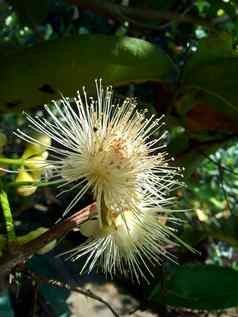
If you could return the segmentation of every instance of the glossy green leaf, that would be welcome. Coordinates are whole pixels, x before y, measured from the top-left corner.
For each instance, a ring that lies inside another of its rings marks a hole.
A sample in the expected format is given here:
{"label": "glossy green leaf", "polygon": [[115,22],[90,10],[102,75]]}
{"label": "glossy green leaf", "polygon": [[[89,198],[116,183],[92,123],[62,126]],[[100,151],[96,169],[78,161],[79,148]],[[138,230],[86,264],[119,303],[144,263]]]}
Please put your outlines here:
{"label": "glossy green leaf", "polygon": [[237,97],[238,78],[237,74],[238,68],[238,57],[227,57],[212,61],[203,63],[199,67],[195,67],[186,77],[184,83],[188,87],[192,87],[196,88],[201,89],[209,94],[213,95],[219,98],[224,102],[222,107],[228,107],[234,112],[238,115],[238,95]]}
{"label": "glossy green leaf", "polygon": [[[238,56],[232,49],[232,44],[231,37],[225,33],[222,33],[215,37],[211,37],[201,40],[200,44],[199,44],[197,53],[195,53],[185,67],[182,79],[184,89],[193,89],[202,91],[202,101],[206,103],[206,95],[207,97],[207,101],[218,110],[226,113],[232,116],[234,115],[238,117],[238,98],[237,94],[238,78],[237,74],[238,68]],[[199,96],[197,100],[199,102]]]}
{"label": "glossy green leaf", "polygon": [[176,67],[168,56],[160,49],[156,46],[146,41],[134,38],[124,37],[120,38],[101,35],[82,35],[75,37],[70,37],[47,42],[37,47],[16,50],[13,54],[8,54],[2,57],[0,62],[1,74],[1,86],[0,107],[5,109],[20,110],[49,102],[51,99],[59,97],[59,91],[68,96],[72,96],[79,89],[84,85],[87,86],[87,91],[90,93],[95,91],[94,84],[94,78],[103,78],[104,84],[112,84],[116,86],[132,83],[140,83],[151,80],[156,81],[169,81],[172,75],[177,73]]}
{"label": "glossy green leaf", "polygon": [[174,156],[178,155],[182,153],[188,149],[189,145],[189,138],[184,129],[180,126],[176,127],[173,127],[170,132],[170,137],[171,137],[170,141],[168,145],[168,150],[171,155]]}
{"label": "glossy green leaf", "polygon": [[[53,316],[62,317],[68,317],[72,316],[70,309],[67,303],[67,299],[70,295],[70,291],[63,287],[56,287],[49,283],[40,283],[39,287],[39,291],[42,297],[46,299],[49,306],[52,311]],[[35,256],[30,259],[27,263],[27,267],[37,275],[46,277],[46,278],[58,280],[64,280],[65,273],[66,274],[70,275],[69,271],[67,271],[67,267],[65,264],[65,269],[61,262],[52,261],[52,255],[48,257],[46,256]],[[59,268],[60,264],[62,267]]]}
{"label": "glossy green leaf", "polygon": [[185,66],[184,71],[183,78],[189,77],[190,72],[193,72],[194,68],[201,66],[203,63],[207,63],[219,60],[222,58],[231,57],[233,53],[232,48],[232,37],[227,33],[221,32],[215,36],[211,36],[201,39],[198,44],[197,51],[194,55],[190,58]]}
{"label": "glossy green leaf", "polygon": [[177,307],[184,307],[194,309],[199,309],[212,310],[229,308],[238,305],[238,272],[230,268],[221,267],[213,265],[202,265],[198,264],[196,265],[184,265],[175,267],[174,271],[168,274],[162,286],[156,286],[151,295],[151,299],[154,303],[171,305]]}

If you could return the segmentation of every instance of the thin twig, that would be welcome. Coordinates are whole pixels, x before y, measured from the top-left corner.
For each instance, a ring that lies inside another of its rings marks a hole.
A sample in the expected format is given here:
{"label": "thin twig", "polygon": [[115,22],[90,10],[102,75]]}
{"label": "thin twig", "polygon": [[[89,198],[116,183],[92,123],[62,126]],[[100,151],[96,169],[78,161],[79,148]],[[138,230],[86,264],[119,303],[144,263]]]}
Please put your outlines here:
{"label": "thin twig", "polygon": [[50,285],[55,287],[62,288],[81,294],[85,296],[93,299],[100,302],[106,306],[112,313],[115,317],[119,317],[119,315],[109,303],[105,300],[99,296],[95,294],[90,290],[86,289],[81,289],[83,288],[73,286],[58,280],[50,279],[47,278],[34,273],[34,272],[28,270],[28,272],[32,277],[35,280],[39,283],[45,283],[50,284]]}
{"label": "thin twig", "polygon": [[109,16],[122,22],[127,21],[127,20],[134,24],[139,26],[148,27],[152,29],[158,28],[154,25],[145,24],[144,21],[148,21],[149,22],[158,20],[161,21],[170,21],[172,20],[178,23],[182,22],[185,23],[190,23],[205,26],[209,28],[214,28],[213,22],[204,18],[194,17],[189,16],[169,11],[164,12],[155,10],[147,9],[143,9],[133,8],[127,7],[110,2],[112,1],[90,0],[66,0],[67,2],[72,4],[77,5],[84,9],[88,9],[94,11],[98,14],[102,15]]}
{"label": "thin twig", "polygon": [[233,170],[232,169],[225,166],[220,162],[213,159],[208,155],[202,151],[200,151],[203,156],[219,168],[221,168],[226,171],[234,175],[237,175],[238,177],[238,173]]}
{"label": "thin twig", "polygon": [[63,236],[83,222],[87,220],[96,210],[96,204],[94,203],[90,205],[79,211],[70,217],[56,224],[50,229],[46,232],[35,239],[20,246],[16,243],[15,248],[11,248],[11,253],[4,254],[0,259],[0,275],[8,274],[16,265],[25,261],[39,250],[50,242]]}
{"label": "thin twig", "polygon": [[33,293],[34,298],[32,310],[32,317],[35,317],[36,315],[37,306],[38,294],[39,290],[38,289],[38,285],[37,283],[34,287],[34,295]]}
{"label": "thin twig", "polygon": [[27,181],[17,182],[11,182],[5,185],[8,187],[12,187],[27,186],[37,186],[38,188],[42,187],[57,186],[62,184],[64,182],[60,180],[56,180],[58,181],[48,181],[50,182],[44,181],[39,181],[31,182]]}
{"label": "thin twig", "polygon": [[221,166],[219,164],[218,166],[219,176],[220,182],[220,186],[222,190],[224,197],[226,201],[229,212],[232,213],[232,208],[231,208],[227,192],[225,189],[224,184],[224,179],[223,174],[224,172]]}
{"label": "thin twig", "polygon": [[[192,1],[192,3],[181,13],[180,14],[181,17],[186,15],[190,12],[188,11],[191,11],[194,5],[194,1]],[[163,24],[158,27],[158,28],[162,30],[163,29],[164,29],[168,27],[176,22],[176,18],[175,20],[170,21]]]}
{"label": "thin twig", "polygon": [[217,161],[213,159],[208,155],[207,155],[201,151],[201,154],[205,157],[211,162],[215,165],[217,166],[219,173],[220,187],[223,193],[224,198],[226,201],[229,212],[232,213],[232,209],[230,204],[228,194],[224,186],[224,171],[226,171],[235,175],[238,175],[238,173],[235,172],[231,169],[230,169],[223,165],[221,161]]}

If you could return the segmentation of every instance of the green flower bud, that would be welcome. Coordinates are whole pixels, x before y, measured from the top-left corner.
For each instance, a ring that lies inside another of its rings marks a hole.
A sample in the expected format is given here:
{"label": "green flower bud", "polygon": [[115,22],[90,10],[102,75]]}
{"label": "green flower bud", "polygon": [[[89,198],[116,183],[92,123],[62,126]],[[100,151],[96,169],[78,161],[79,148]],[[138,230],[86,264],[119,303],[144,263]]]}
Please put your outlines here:
{"label": "green flower bud", "polygon": [[100,228],[98,219],[89,219],[80,225],[79,229],[80,233],[86,237],[90,237],[95,235],[98,231],[99,233]]}
{"label": "green flower bud", "polygon": [[[31,195],[36,191],[37,187],[37,186],[26,185],[22,185],[17,188],[17,193],[21,196],[22,196],[26,197]],[[37,181],[31,174],[23,170],[21,170],[18,174],[15,181],[18,182],[33,182]]]}
{"label": "green flower bud", "polygon": [[50,139],[47,135],[41,134],[36,134],[38,135],[33,135],[33,138],[39,142],[40,142],[40,144],[36,143],[32,144],[27,144],[26,148],[22,156],[22,158],[28,158],[32,156],[39,155],[46,151],[51,144],[51,137]]}
{"label": "green flower bud", "polygon": [[41,173],[44,168],[46,164],[46,162],[42,155],[36,155],[25,161],[25,166],[31,170],[33,172],[39,172]]}

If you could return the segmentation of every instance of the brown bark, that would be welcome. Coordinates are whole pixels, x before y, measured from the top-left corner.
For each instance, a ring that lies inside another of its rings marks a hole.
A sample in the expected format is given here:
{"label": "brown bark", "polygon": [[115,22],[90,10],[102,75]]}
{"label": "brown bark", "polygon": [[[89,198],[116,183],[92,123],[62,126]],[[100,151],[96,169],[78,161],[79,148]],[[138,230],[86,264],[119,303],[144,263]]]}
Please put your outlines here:
{"label": "brown bark", "polygon": [[79,211],[70,217],[56,224],[50,229],[46,232],[35,239],[30,241],[25,244],[21,246],[15,246],[15,248],[11,248],[11,252],[9,252],[5,255],[0,258],[0,274],[5,275],[9,273],[16,265],[25,261],[45,245],[54,240],[61,237],[69,232],[69,231],[78,226],[83,222],[88,219],[91,214],[95,212],[96,208],[96,204],[94,203],[90,205]]}

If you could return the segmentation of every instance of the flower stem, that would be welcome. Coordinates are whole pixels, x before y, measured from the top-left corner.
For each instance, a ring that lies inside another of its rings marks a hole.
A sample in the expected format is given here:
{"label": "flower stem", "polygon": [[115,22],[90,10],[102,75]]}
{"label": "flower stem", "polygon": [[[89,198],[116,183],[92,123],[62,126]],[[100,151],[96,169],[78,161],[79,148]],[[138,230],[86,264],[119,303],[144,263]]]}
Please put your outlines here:
{"label": "flower stem", "polygon": [[23,165],[25,160],[21,158],[14,159],[10,158],[6,158],[0,157],[0,164],[9,165],[21,165],[19,166]]}
{"label": "flower stem", "polygon": [[11,211],[7,194],[4,190],[1,190],[0,195],[0,201],[3,213],[4,219],[5,219],[5,223],[7,234],[8,241],[14,241],[16,238],[16,236],[14,228],[14,224],[12,215]]}
{"label": "flower stem", "polygon": [[33,182],[26,181],[20,182],[11,182],[5,185],[8,187],[12,187],[27,186],[33,186],[42,187],[57,186],[62,184],[64,182],[60,180],[56,180],[58,181],[43,182],[39,181]]}

